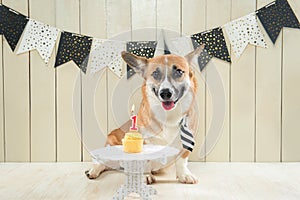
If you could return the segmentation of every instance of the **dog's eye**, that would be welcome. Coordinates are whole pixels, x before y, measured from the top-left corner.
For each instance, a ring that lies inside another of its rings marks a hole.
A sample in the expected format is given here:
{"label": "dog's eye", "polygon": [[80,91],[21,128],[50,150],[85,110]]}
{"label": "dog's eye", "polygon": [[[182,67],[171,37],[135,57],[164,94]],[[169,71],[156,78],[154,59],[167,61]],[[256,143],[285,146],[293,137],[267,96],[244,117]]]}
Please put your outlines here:
{"label": "dog's eye", "polygon": [[152,73],[152,77],[156,80],[160,80],[161,78],[161,74],[159,70],[157,69]]}
{"label": "dog's eye", "polygon": [[173,78],[176,79],[181,77],[184,73],[184,71],[180,69],[179,69],[175,66],[173,66]]}

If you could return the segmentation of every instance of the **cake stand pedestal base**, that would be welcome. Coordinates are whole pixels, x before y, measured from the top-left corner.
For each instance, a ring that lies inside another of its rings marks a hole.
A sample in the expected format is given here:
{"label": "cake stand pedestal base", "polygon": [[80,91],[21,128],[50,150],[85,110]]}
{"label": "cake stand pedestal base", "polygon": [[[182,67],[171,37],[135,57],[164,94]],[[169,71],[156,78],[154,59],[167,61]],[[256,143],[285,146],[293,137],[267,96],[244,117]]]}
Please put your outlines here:
{"label": "cake stand pedestal base", "polygon": [[157,191],[152,187],[145,184],[144,175],[144,169],[147,162],[147,160],[130,160],[126,161],[121,161],[120,163],[123,168],[124,168],[124,172],[126,177],[125,182],[125,184],[120,187],[115,195],[114,194],[113,200],[122,200],[131,193],[135,193],[139,194],[142,199],[145,200],[151,200],[150,196],[152,195],[156,195]]}

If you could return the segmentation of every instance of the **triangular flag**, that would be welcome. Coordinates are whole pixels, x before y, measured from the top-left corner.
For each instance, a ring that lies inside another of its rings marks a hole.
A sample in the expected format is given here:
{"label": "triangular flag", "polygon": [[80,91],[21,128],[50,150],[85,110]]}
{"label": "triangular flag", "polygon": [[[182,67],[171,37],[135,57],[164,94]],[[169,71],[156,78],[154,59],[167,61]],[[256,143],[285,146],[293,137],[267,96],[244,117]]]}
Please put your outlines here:
{"label": "triangular flag", "polygon": [[0,5],[0,34],[3,34],[5,37],[12,50],[13,51],[14,51],[21,36],[26,25],[28,21],[28,18],[14,10],[7,7],[3,5]]}
{"label": "triangular flag", "polygon": [[[154,55],[156,49],[157,43],[156,41],[135,41],[133,42],[127,42],[126,47],[128,52],[135,54],[135,55],[144,57],[148,58],[152,58]],[[128,79],[135,74],[134,70],[132,68],[127,65],[127,79]]]}
{"label": "triangular flag", "polygon": [[89,64],[88,66],[90,67],[91,73],[95,73],[103,68],[108,66],[118,77],[122,77],[122,63],[121,52],[125,50],[125,42],[121,41],[111,40],[106,40],[94,38],[93,41],[91,51],[89,58]]}
{"label": "triangular flag", "polygon": [[18,54],[32,50],[36,49],[39,53],[42,58],[45,61],[46,65],[49,61],[59,34],[59,30],[58,29],[42,23],[34,20],[30,19],[24,31],[23,36],[18,49],[16,54]]}
{"label": "triangular flag", "polygon": [[116,57],[108,66],[111,71],[115,73],[118,77],[122,77],[123,75],[122,67],[123,63],[123,59],[122,59],[121,55],[120,55]]}
{"label": "triangular flag", "polygon": [[174,49],[173,45],[170,39],[173,38],[175,34],[174,33],[167,30],[161,29],[157,31],[157,39],[156,41],[157,43],[154,56],[170,54],[172,54]]}
{"label": "triangular flag", "polygon": [[59,66],[72,60],[79,66],[81,70],[85,73],[86,71],[87,62],[91,47],[92,42],[92,38],[87,36],[79,35],[73,33],[67,32],[62,32],[56,57],[55,67]]}
{"label": "triangular flag", "polygon": [[174,54],[175,53],[181,56],[184,56],[193,51],[194,49],[193,45],[190,38],[188,37],[177,37],[179,38],[175,38],[171,39],[171,41],[175,49],[175,50]]}
{"label": "triangular flag", "polygon": [[171,54],[171,51],[170,51],[168,46],[166,40],[164,40],[164,54],[166,54],[164,55]]}
{"label": "triangular flag", "polygon": [[233,50],[237,57],[239,57],[242,53],[248,44],[248,43],[254,45],[264,47],[266,48],[267,46],[264,36],[262,32],[259,27],[258,22],[254,13],[247,15],[238,19],[232,21],[226,24],[224,28],[225,28]]}
{"label": "triangular flag", "polygon": [[163,45],[164,55],[171,54],[171,50],[170,50],[168,37],[166,37],[166,34],[164,30],[162,28],[163,43]]}
{"label": "triangular flag", "polygon": [[273,2],[265,6],[257,11],[257,15],[270,38],[275,45],[275,43],[277,38],[280,32],[283,27],[298,28],[300,28],[300,25],[298,20],[292,9],[289,4],[286,0],[278,0],[275,2]]}
{"label": "triangular flag", "polygon": [[199,64],[200,70],[202,70],[212,57],[216,57],[222,60],[229,62],[231,62],[231,59],[228,51],[223,33],[222,28],[218,27],[218,28],[211,29],[211,30],[195,34],[191,36],[192,41],[195,49],[202,44],[205,44],[205,48],[203,48],[207,51],[203,51],[200,55],[199,60]]}

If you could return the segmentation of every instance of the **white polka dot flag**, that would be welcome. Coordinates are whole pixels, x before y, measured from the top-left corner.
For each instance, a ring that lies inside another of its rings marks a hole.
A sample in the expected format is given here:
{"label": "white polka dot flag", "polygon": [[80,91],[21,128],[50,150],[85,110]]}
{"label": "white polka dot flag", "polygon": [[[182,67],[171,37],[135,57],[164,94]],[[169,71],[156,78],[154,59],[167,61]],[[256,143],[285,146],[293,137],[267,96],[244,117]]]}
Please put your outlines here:
{"label": "white polka dot flag", "polygon": [[250,14],[230,22],[224,25],[227,34],[229,39],[232,46],[231,47],[238,58],[241,55],[248,44],[248,43],[253,45],[260,46],[266,48],[267,46],[264,36],[259,26],[255,13],[251,13],[253,14]]}
{"label": "white polka dot flag", "polygon": [[30,19],[25,28],[23,34],[23,36],[18,49],[16,53],[18,54],[26,52],[32,50],[36,49],[39,53],[46,64],[49,62],[52,53],[57,39],[60,32],[58,29],[34,20]]}
{"label": "white polka dot flag", "polygon": [[109,67],[119,78],[123,75],[122,68],[122,61],[121,52],[126,50],[125,49],[126,45],[124,41],[115,41],[117,40],[112,41],[108,40],[93,38],[93,41],[90,54],[89,57],[89,62],[88,66],[90,67],[90,71],[91,73],[95,73],[105,67]]}

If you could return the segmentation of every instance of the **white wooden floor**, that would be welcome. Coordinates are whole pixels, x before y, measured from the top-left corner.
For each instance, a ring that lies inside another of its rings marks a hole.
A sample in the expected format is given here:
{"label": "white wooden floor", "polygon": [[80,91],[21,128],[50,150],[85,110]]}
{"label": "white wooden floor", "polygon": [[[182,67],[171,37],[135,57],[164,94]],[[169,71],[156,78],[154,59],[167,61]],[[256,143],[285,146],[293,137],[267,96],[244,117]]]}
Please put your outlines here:
{"label": "white wooden floor", "polygon": [[[300,199],[300,163],[198,163],[189,163],[191,171],[199,178],[199,183],[195,185],[186,185],[178,183],[175,180],[174,167],[168,173],[158,176],[158,183],[153,185],[158,191],[158,195],[152,197],[156,200],[193,199],[253,199],[273,200],[280,199],[294,200]],[[91,200],[96,199],[106,200],[111,198],[116,190],[122,183],[124,179],[124,175],[120,172],[113,171],[103,173],[100,178],[93,180],[88,180],[84,174],[84,170],[90,167],[91,163],[0,163],[0,199],[68,199],[87,199]]]}

